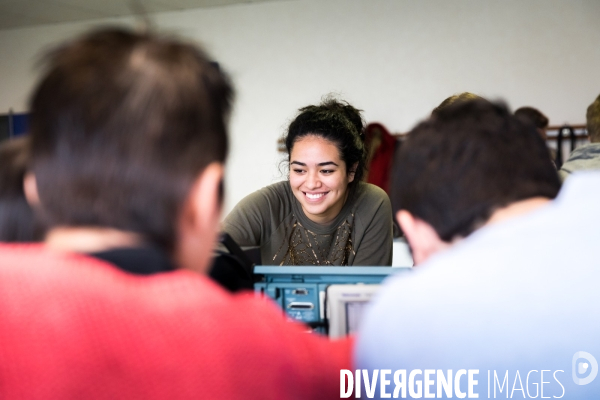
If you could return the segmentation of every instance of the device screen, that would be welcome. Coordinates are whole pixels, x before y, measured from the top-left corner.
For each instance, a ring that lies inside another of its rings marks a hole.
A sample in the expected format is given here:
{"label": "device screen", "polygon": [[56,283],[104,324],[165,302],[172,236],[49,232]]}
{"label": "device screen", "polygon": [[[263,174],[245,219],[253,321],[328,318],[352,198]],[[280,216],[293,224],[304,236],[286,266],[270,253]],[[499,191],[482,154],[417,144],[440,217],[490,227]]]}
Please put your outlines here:
{"label": "device screen", "polygon": [[365,301],[356,301],[352,302],[346,302],[346,333],[351,334],[357,331],[359,327],[367,302]]}

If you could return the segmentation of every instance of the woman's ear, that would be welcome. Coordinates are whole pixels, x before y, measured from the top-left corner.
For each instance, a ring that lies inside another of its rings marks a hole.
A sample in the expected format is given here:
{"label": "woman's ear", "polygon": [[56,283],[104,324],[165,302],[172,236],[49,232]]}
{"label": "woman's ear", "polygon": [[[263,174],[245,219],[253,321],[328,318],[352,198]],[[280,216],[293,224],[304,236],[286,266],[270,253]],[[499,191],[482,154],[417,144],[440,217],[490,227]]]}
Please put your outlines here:
{"label": "woman's ear", "polygon": [[358,167],[359,162],[355,162],[350,169],[348,173],[349,181],[349,183],[353,181],[355,177],[356,172]]}

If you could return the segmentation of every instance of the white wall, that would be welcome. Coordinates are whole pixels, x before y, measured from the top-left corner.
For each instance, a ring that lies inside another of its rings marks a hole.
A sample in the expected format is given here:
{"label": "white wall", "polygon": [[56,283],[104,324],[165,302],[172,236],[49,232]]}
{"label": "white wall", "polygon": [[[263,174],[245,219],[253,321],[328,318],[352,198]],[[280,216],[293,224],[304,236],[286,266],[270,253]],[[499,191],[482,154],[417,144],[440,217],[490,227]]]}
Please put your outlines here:
{"label": "white wall", "polygon": [[[237,98],[231,129],[233,145],[229,164],[226,211],[248,193],[281,178],[277,168],[279,158],[275,142],[298,107],[319,101],[325,93],[336,92],[364,111],[367,121],[381,121],[393,131],[406,131],[447,96],[462,91],[469,91],[491,98],[504,98],[514,108],[525,105],[536,106],[549,116],[552,124],[585,122],[585,109],[600,92],[600,23],[600,3],[596,0],[530,0],[486,1],[474,0],[452,1],[430,0],[290,0],[158,14],[153,17],[159,29],[175,32],[201,42],[231,75],[237,89]],[[97,24],[91,23],[64,24],[34,28],[0,31],[0,112],[25,110],[27,96],[35,80],[34,59],[47,46]]]}

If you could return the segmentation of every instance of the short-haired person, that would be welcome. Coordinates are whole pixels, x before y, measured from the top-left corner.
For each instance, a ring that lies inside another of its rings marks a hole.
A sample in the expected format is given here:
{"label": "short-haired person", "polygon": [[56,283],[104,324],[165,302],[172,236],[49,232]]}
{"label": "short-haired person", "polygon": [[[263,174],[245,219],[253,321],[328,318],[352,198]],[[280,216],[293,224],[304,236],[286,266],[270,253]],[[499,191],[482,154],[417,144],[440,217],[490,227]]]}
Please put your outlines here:
{"label": "short-haired person", "polygon": [[503,105],[474,101],[447,108],[412,130],[396,159],[395,172],[392,185],[395,212],[414,254],[418,266],[408,273],[393,277],[386,282],[363,318],[356,350],[357,368],[382,371],[390,368],[388,394],[395,388],[394,373],[400,383],[403,371],[406,397],[475,397],[483,398],[500,397],[591,398],[600,393],[600,380],[586,386],[575,383],[572,373],[583,379],[595,368],[590,360],[586,374],[584,352],[600,357],[600,311],[599,270],[596,249],[600,236],[600,214],[596,211],[600,197],[600,174],[582,176],[567,183],[557,197],[559,182],[543,141],[534,128],[514,117]]}
{"label": "short-haired person", "polygon": [[587,108],[586,119],[586,125],[590,143],[576,148],[569,156],[559,171],[560,177],[563,181],[573,173],[577,171],[588,170],[596,170],[600,169],[600,94],[591,105]]}
{"label": "short-haired person", "polygon": [[432,110],[432,115],[437,114],[440,110],[457,103],[461,103],[465,102],[479,99],[480,100],[485,100],[485,99],[473,93],[469,92],[462,92],[457,94],[452,95],[443,100],[437,107]]}
{"label": "short-haired person", "polygon": [[362,182],[367,153],[364,143],[363,122],[360,111],[347,103],[330,98],[317,105],[311,105],[303,108],[289,126],[285,138],[289,167],[289,179],[266,187],[251,194],[242,200],[224,220],[223,230],[242,246],[260,246],[262,263],[266,265],[375,266],[390,266],[392,260],[393,222],[389,198],[383,190],[373,185]]}
{"label": "short-haired person", "polygon": [[286,321],[275,306],[250,294],[230,295],[204,276],[215,244],[221,204],[221,184],[227,147],[226,122],[232,100],[232,88],[226,77],[202,50],[181,40],[107,27],[68,42],[50,54],[44,72],[31,101],[32,169],[25,186],[28,197],[36,203],[49,228],[44,245],[0,245],[0,376],[2,398],[156,398],[265,399],[334,397],[339,391],[339,369],[349,364],[348,341],[334,342],[306,333],[303,326]]}
{"label": "short-haired person", "polygon": [[[533,107],[525,106],[521,107],[514,111],[514,115],[534,125],[541,137],[545,140],[547,140],[547,130],[549,123],[549,119],[540,111]],[[556,149],[548,147],[548,151],[551,159],[556,164],[557,153]]]}
{"label": "short-haired person", "polygon": [[42,239],[43,230],[26,199],[23,187],[23,181],[29,162],[29,137],[19,137],[0,142],[0,242],[34,242]]}
{"label": "short-haired person", "polygon": [[545,140],[547,137],[546,130],[548,126],[549,122],[548,118],[540,111],[537,109],[529,106],[525,106],[519,108],[514,111],[514,115],[527,121],[528,121],[536,127],[541,137]]}

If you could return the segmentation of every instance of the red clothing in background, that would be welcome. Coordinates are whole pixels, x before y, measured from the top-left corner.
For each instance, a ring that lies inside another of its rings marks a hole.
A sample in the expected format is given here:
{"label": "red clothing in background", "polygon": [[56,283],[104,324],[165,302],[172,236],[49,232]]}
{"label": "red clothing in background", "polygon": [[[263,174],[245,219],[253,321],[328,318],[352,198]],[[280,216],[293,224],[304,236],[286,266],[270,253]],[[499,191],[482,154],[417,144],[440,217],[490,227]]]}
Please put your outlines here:
{"label": "red clothing in background", "polygon": [[178,271],[146,276],[136,276],[120,271],[111,265],[85,256],[52,252],[39,245],[0,245],[0,391],[2,399],[117,399],[311,399],[339,398],[340,369],[350,369],[350,340],[336,342],[304,332],[302,325],[286,321],[274,304],[250,294],[230,295],[206,278],[188,271]]}
{"label": "red clothing in background", "polygon": [[367,182],[375,185],[383,189],[389,194],[389,190],[391,170],[396,146],[396,140],[381,123],[369,123],[365,130],[365,135],[366,143],[369,149],[370,157],[368,167],[368,173]]}

